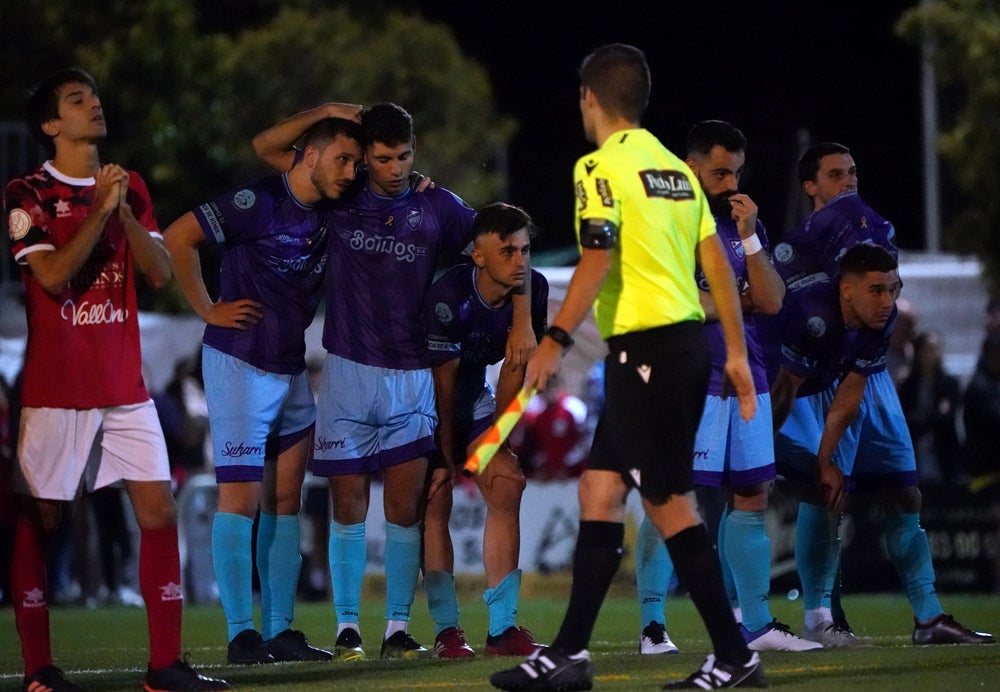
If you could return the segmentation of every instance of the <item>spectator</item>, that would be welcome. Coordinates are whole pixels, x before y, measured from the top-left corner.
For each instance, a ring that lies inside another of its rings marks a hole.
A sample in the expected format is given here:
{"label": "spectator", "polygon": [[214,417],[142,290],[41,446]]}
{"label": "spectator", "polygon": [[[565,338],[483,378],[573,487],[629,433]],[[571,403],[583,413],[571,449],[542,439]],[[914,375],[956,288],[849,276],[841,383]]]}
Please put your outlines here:
{"label": "spectator", "polygon": [[956,424],[956,411],[959,403],[960,391],[959,379],[945,371],[943,364],[943,338],[941,333],[933,330],[919,333],[913,340],[913,364],[909,374],[898,386],[900,400],[916,453],[917,469],[921,484],[954,484],[959,471],[955,454],[958,443]]}
{"label": "spectator", "polygon": [[983,344],[980,358],[973,375],[963,395],[963,419],[966,437],[965,467],[971,477],[970,488],[976,492],[991,487],[996,490],[1000,485],[1000,448],[996,443],[995,435],[1000,426],[1000,330],[988,331]]}
{"label": "spectator", "polygon": [[891,336],[887,354],[888,360],[887,368],[894,384],[898,387],[911,373],[914,366],[914,339],[917,328],[917,316],[910,302],[906,298],[900,297],[895,301],[898,314],[895,328]]}
{"label": "spectator", "polygon": [[209,440],[207,409],[201,365],[201,349],[195,353],[177,362],[171,379],[162,392],[153,397],[165,437],[172,476],[178,492],[189,475],[205,471],[209,461],[207,447]]}

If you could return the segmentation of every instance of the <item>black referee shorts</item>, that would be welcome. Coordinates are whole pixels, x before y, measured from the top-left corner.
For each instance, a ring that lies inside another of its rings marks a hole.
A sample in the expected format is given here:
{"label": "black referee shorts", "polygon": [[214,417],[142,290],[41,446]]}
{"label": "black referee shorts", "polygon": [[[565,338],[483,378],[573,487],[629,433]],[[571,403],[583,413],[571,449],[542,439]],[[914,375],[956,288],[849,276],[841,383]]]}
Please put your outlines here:
{"label": "black referee shorts", "polygon": [[694,442],[704,406],[710,371],[710,358],[700,322],[685,322],[613,337],[608,340],[609,353],[605,360],[604,407],[600,415],[587,469],[618,472],[628,486],[637,488],[643,497],[659,505],[669,497],[693,490],[693,462]]}

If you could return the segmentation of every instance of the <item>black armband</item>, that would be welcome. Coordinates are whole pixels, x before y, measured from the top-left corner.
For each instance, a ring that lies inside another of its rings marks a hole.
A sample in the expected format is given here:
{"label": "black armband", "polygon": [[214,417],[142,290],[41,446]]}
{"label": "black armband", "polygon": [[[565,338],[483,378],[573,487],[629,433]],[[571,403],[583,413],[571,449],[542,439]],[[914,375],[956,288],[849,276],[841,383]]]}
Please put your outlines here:
{"label": "black armband", "polygon": [[553,325],[554,326],[549,327],[544,336],[547,336],[560,345],[565,349],[570,348],[575,342],[568,332],[561,328]]}
{"label": "black armband", "polygon": [[588,219],[583,221],[583,224],[580,230],[580,241],[583,248],[608,250],[614,247],[617,242],[617,227],[609,221],[602,219]]}

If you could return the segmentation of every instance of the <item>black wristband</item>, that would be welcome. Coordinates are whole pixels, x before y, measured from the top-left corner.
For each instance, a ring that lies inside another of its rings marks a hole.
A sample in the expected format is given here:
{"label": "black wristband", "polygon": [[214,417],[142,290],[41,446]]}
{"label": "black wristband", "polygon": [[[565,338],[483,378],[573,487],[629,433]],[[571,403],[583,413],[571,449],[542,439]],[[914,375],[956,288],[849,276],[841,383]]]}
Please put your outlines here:
{"label": "black wristband", "polygon": [[561,328],[553,325],[545,332],[545,336],[549,337],[565,349],[570,348],[575,342],[568,332]]}

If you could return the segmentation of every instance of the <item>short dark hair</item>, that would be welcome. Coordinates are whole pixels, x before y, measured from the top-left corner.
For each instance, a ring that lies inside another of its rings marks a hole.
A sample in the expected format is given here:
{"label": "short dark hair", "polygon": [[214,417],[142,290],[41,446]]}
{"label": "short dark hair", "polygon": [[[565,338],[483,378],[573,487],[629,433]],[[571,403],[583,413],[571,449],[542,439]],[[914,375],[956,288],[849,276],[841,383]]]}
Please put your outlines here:
{"label": "short dark hair", "polygon": [[857,275],[872,272],[888,272],[898,269],[898,261],[884,248],[875,244],[866,242],[857,244],[845,253],[840,260],[840,272],[842,277],[849,274]]}
{"label": "short dark hair", "polygon": [[413,142],[414,132],[412,116],[402,107],[392,102],[382,102],[368,107],[362,112],[361,121],[367,144],[380,143],[387,146],[396,146]]}
{"label": "short dark hair", "polygon": [[688,132],[686,143],[688,156],[696,154],[707,156],[715,146],[721,146],[728,152],[741,152],[745,150],[747,145],[747,139],[740,129],[728,122],[719,120],[704,120],[695,124]]}
{"label": "short dark hair", "polygon": [[50,74],[42,79],[31,88],[26,99],[24,117],[26,126],[36,140],[48,149],[50,154],[54,152],[54,145],[50,136],[43,131],[42,126],[49,121],[59,118],[59,91],[65,85],[71,83],[85,84],[97,92],[95,79],[86,71],[77,67],[62,69]]}
{"label": "short dark hair", "polygon": [[629,44],[616,43],[600,46],[585,57],[580,65],[579,74],[581,85],[590,89],[595,95],[602,108],[612,115],[638,122],[648,105],[651,89],[651,75],[646,58],[642,50]]}
{"label": "short dark hair", "polygon": [[535,227],[529,214],[519,207],[501,202],[495,202],[485,206],[477,212],[472,227],[472,238],[487,234],[496,233],[501,240],[506,240],[511,234],[525,227],[528,231],[529,237],[535,237]]}
{"label": "short dark hair", "polygon": [[354,140],[360,144],[364,143],[364,133],[360,124],[351,120],[340,118],[330,117],[319,120],[308,128],[302,137],[302,146],[314,146],[321,148],[333,141],[336,137],[342,135]]}
{"label": "short dark hair", "polygon": [[823,142],[811,146],[802,156],[799,161],[798,168],[798,175],[800,184],[809,181],[816,181],[820,165],[821,159],[828,155],[837,154],[850,154],[850,149],[846,146],[836,142]]}

